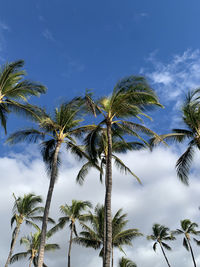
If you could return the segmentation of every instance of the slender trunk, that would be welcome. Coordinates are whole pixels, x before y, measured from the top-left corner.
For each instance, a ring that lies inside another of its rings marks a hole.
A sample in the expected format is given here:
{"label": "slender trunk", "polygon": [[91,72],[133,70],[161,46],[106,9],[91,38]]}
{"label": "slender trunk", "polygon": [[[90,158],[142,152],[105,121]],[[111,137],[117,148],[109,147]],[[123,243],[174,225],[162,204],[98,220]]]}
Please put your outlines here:
{"label": "slender trunk", "polygon": [[34,256],[32,256],[30,260],[29,267],[33,266],[32,265]]}
{"label": "slender trunk", "polygon": [[193,251],[189,240],[187,237],[187,240],[190,250],[192,258],[194,265],[194,267],[196,267],[196,264]]}
{"label": "slender trunk", "polygon": [[159,243],[163,254],[167,263],[169,267],[171,267],[171,265],[170,265],[165,253],[161,243]]}
{"label": "slender trunk", "polygon": [[[104,267],[105,257],[105,250],[106,244],[105,246],[106,242],[106,220],[105,211],[104,213],[104,219],[103,234],[103,265]],[[105,174],[105,189],[107,187],[107,183],[106,176]],[[104,204],[104,210],[105,208],[105,202]]]}
{"label": "slender trunk", "polygon": [[56,178],[57,171],[57,167],[58,155],[60,149],[61,143],[62,142],[57,142],[53,159],[52,166],[50,181],[49,187],[47,195],[46,201],[43,218],[42,225],[40,244],[39,249],[38,256],[38,260],[37,267],[43,267],[44,257],[45,243],[46,239],[47,225],[48,220],[49,212],[52,196]]}
{"label": "slender trunk", "polygon": [[16,227],[16,231],[14,239],[12,243],[8,257],[6,262],[5,267],[9,267],[7,266],[11,263],[10,262],[13,252],[16,242],[17,238],[19,234],[21,224],[19,222]]}
{"label": "slender trunk", "polygon": [[68,267],[72,266],[71,265],[70,258],[71,260],[71,254],[72,242],[74,227],[74,223],[72,223],[72,226],[71,231],[69,244],[68,255]]}
{"label": "slender trunk", "polygon": [[112,267],[114,266],[114,247],[112,245]]}
{"label": "slender trunk", "polygon": [[112,223],[111,206],[111,202],[112,182],[112,139],[111,126],[111,122],[107,120],[107,128],[108,148],[108,153],[106,159],[106,187],[105,200],[104,215],[106,219],[106,227],[105,246],[105,256],[104,260],[103,267],[110,267],[111,256],[112,244]]}

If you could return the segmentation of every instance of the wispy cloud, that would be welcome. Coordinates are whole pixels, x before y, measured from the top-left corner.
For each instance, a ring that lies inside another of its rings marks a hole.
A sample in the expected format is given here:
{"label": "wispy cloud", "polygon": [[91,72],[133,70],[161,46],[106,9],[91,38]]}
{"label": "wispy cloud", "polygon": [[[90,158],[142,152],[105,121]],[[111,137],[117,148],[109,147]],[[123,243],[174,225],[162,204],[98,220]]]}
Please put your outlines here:
{"label": "wispy cloud", "polygon": [[186,50],[184,53],[175,55],[166,63],[159,60],[157,55],[157,51],[154,51],[146,60],[152,64],[151,70],[141,69],[141,74],[146,76],[151,82],[153,86],[157,91],[159,95],[165,106],[169,108],[171,123],[170,129],[178,125],[176,124],[181,122],[181,117],[179,112],[184,99],[186,94],[189,90],[194,89],[200,87],[200,50],[199,49],[195,50]]}
{"label": "wispy cloud", "polygon": [[80,73],[84,71],[85,69],[85,65],[78,60],[74,59],[73,59],[69,57],[67,60],[66,70],[61,74],[64,78],[65,77],[69,79],[74,73]]}
{"label": "wispy cloud", "polygon": [[156,59],[156,53],[151,54],[148,60],[153,64],[154,70],[146,73],[146,74],[152,82],[152,83],[156,85],[161,92],[166,95],[172,100],[176,99],[177,97],[182,95],[190,89],[193,89],[200,86],[200,50],[191,51],[193,50],[187,50],[181,55],[174,55],[171,61],[167,63],[163,63]]}
{"label": "wispy cloud", "polygon": [[4,57],[3,53],[5,52],[6,46],[5,32],[10,31],[10,27],[5,23],[1,21],[0,22],[0,61],[4,61]]}
{"label": "wispy cloud", "polygon": [[47,39],[47,40],[54,41],[52,42],[56,41],[51,31],[47,28],[42,32],[43,37]]}

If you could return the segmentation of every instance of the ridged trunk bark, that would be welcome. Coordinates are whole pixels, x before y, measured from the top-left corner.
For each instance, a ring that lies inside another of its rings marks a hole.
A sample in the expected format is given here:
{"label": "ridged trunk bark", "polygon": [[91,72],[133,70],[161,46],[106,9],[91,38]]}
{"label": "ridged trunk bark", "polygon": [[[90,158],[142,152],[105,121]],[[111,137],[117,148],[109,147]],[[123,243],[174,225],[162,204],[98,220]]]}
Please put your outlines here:
{"label": "ridged trunk bark", "polygon": [[103,267],[110,267],[111,256],[112,246],[112,222],[111,207],[111,203],[112,183],[112,139],[111,126],[111,122],[107,120],[107,129],[108,147],[108,151],[106,159],[106,189],[105,198],[104,215],[106,220],[105,243],[105,254],[104,258]]}
{"label": "ridged trunk bark", "polygon": [[188,238],[187,239],[187,240],[190,250],[193,262],[194,263],[194,267],[196,267],[197,266],[195,260],[194,255],[190,242]]}
{"label": "ridged trunk bark", "polygon": [[57,168],[58,154],[60,149],[61,143],[62,142],[57,142],[53,159],[52,166],[50,181],[49,187],[47,195],[46,201],[43,218],[42,225],[41,235],[40,244],[38,255],[38,260],[37,267],[43,267],[44,257],[45,243],[46,239],[47,225],[48,220],[49,212],[52,196],[56,178]]}
{"label": "ridged trunk bark", "polygon": [[163,254],[167,263],[169,267],[171,267],[171,265],[170,265],[165,253],[161,243],[159,243]]}
{"label": "ridged trunk bark", "polygon": [[13,252],[16,242],[17,238],[19,234],[21,224],[17,224],[16,229],[16,233],[12,244],[10,250],[8,257],[6,262],[5,267],[8,267],[9,263],[10,265],[10,260],[12,256]]}
{"label": "ridged trunk bark", "polygon": [[69,246],[68,253],[68,267],[72,266],[71,265],[71,255],[72,241],[74,228],[74,224],[72,222],[72,226],[70,236]]}

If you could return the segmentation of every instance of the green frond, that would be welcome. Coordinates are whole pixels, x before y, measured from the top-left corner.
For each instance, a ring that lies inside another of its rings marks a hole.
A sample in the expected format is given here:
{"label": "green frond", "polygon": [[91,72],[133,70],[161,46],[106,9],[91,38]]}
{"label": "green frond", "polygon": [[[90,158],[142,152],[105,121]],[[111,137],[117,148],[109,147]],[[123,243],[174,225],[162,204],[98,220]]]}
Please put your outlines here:
{"label": "green frond", "polygon": [[137,266],[134,262],[129,259],[122,257],[119,261],[119,267],[137,267]]}
{"label": "green frond", "polygon": [[12,264],[19,260],[26,258],[28,256],[29,252],[20,252],[22,253],[17,253],[12,256],[10,262]]}
{"label": "green frond", "polygon": [[6,142],[12,145],[26,141],[24,142],[27,142],[34,143],[40,140],[44,139],[44,133],[41,132],[35,129],[31,128],[29,129],[21,130],[14,133],[10,135]]}
{"label": "green frond", "polygon": [[167,244],[163,242],[161,242],[162,246],[166,249],[170,251],[172,250],[170,246]]}
{"label": "green frond", "polygon": [[184,236],[183,241],[183,245],[185,248],[185,249],[189,251],[189,246],[186,238]]}
{"label": "green frond", "polygon": [[193,158],[194,153],[194,149],[193,146],[189,146],[187,149],[178,160],[176,164],[176,169],[178,178],[185,184],[188,185],[188,175]]}
{"label": "green frond", "polygon": [[136,179],[141,185],[141,181],[138,176],[133,173],[118,157],[114,155],[111,156],[113,157],[115,161],[114,162],[117,168],[122,172],[126,174],[128,173],[132,175],[132,176],[136,178]]}

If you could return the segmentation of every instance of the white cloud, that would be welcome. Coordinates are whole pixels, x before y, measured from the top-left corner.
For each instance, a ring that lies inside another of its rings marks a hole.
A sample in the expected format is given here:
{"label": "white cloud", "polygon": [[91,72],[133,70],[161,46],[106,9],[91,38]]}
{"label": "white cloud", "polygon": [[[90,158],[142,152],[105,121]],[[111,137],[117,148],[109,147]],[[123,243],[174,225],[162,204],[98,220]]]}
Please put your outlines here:
{"label": "white cloud", "polygon": [[[200,170],[199,165],[196,165],[200,158],[196,158],[194,166],[196,170],[191,176],[191,187],[186,187],[180,183],[176,177],[174,165],[178,157],[175,153],[168,149],[158,148],[152,153],[145,151],[129,153],[121,157],[142,180],[143,186],[138,185],[134,178],[129,176],[124,176],[114,169],[113,174],[113,196],[112,201],[113,209],[113,213],[121,208],[128,213],[129,227],[139,228],[144,235],[150,234],[153,223],[161,223],[171,228],[176,229],[179,225],[180,220],[188,218],[195,222],[199,222],[199,200],[200,184],[198,180],[198,174]],[[11,233],[9,224],[13,202],[12,193],[19,195],[30,192],[34,192],[45,197],[49,181],[46,176],[43,164],[37,153],[33,159],[26,157],[27,152],[25,151],[22,157],[20,153],[15,156],[0,158],[1,180],[0,208],[1,220],[1,238],[0,249],[1,253],[0,266],[3,266],[8,252]],[[62,214],[59,214],[59,205],[66,203],[70,203],[72,199],[91,200],[95,206],[98,203],[103,203],[104,193],[104,186],[99,183],[98,174],[94,170],[90,172],[83,186],[80,186],[75,183],[75,177],[82,163],[77,163],[69,154],[62,159],[67,162],[61,169],[58,181],[56,184],[51,209],[51,216],[56,219]],[[159,250],[155,253],[152,249],[152,243],[146,240],[144,236],[134,240],[132,248],[126,248],[127,256],[134,260],[139,266],[146,267],[152,266],[157,267],[162,267],[166,264],[162,255]],[[46,254],[46,263],[52,266],[66,266],[66,253],[68,245],[69,230],[63,230],[55,235],[54,240],[61,245],[61,250]],[[78,246],[72,248],[72,261],[74,266],[101,266],[101,259],[98,258],[98,251],[82,248]],[[171,243],[173,251],[167,253],[170,261],[177,267],[187,267],[192,264],[190,256],[183,248],[181,240]],[[122,254],[116,250],[115,253],[116,256],[115,263]],[[16,267],[22,266],[23,262],[15,263]],[[20,234],[32,230],[25,228]],[[198,250],[194,248],[195,254],[198,255]],[[23,248],[18,246],[16,252]]]}
{"label": "white cloud", "polygon": [[187,50],[181,55],[175,55],[170,62],[166,63],[161,62],[156,59],[156,53],[152,53],[148,59],[154,65],[154,70],[146,74],[155,86],[156,84],[161,94],[168,97],[169,100],[176,100],[177,96],[182,97],[183,93],[187,92],[190,89],[194,89],[200,86],[200,50]]}

